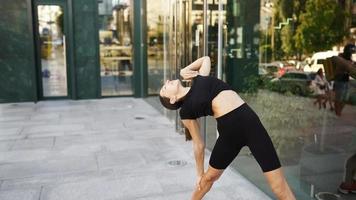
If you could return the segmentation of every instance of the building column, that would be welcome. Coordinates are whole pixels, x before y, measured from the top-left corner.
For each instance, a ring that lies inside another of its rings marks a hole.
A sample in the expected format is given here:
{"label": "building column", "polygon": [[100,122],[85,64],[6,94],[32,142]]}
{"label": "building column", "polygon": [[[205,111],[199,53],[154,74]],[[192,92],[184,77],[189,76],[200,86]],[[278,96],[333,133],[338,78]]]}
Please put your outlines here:
{"label": "building column", "polygon": [[148,84],[147,55],[147,42],[146,38],[147,34],[146,15],[146,0],[134,0],[133,3],[133,40],[134,38],[133,45],[133,54],[134,60],[133,58],[134,74],[134,97],[146,97],[148,92],[147,93],[148,87],[147,89]]}

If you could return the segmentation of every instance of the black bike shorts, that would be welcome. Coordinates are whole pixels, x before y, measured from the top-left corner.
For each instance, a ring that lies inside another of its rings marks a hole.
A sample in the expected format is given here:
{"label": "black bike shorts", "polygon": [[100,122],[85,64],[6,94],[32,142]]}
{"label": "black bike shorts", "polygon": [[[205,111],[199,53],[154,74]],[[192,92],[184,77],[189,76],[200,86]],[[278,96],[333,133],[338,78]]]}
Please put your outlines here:
{"label": "black bike shorts", "polygon": [[260,121],[259,117],[255,113],[246,103],[245,103],[232,111],[222,116],[217,118],[217,128],[219,132],[219,136],[213,149],[209,162],[210,166],[216,169],[225,169],[234,159],[238,154],[243,146],[248,146],[250,150],[264,172],[272,171],[281,167],[280,161],[270,138],[267,132]]}

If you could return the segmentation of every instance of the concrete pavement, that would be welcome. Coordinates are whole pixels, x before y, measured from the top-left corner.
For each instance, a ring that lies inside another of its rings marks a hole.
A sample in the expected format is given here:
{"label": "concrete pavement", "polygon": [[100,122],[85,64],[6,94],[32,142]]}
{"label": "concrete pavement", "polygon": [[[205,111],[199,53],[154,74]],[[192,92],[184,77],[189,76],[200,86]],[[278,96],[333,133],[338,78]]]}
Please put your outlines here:
{"label": "concrete pavement", "polygon": [[[73,101],[69,100],[59,101],[45,101],[37,103],[0,104],[0,200],[130,200],[134,199],[145,200],[171,200],[189,199],[195,182],[195,169],[191,143],[184,141],[184,137],[175,132],[173,123],[149,105],[143,99],[125,98],[112,98],[108,99]],[[228,169],[205,199],[224,200],[235,199],[248,200],[262,200],[270,198],[239,174]],[[182,165],[174,165],[175,161],[181,161]]]}

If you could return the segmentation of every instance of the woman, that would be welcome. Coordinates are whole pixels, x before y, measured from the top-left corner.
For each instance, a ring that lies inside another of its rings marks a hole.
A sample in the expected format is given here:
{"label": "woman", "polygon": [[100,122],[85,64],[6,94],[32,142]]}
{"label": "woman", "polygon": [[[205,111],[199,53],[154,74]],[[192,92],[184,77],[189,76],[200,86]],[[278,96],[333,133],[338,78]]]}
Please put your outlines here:
{"label": "woman", "polygon": [[[191,88],[182,86],[179,80],[166,81],[160,91],[160,99],[163,106],[172,110],[180,108],[180,116],[185,127],[189,130],[193,143],[193,147],[196,164],[197,180],[197,186],[194,191],[192,197],[193,200],[200,200],[209,191],[213,184],[222,174],[226,168],[238,154],[243,146],[248,146],[261,167],[268,182],[272,190],[279,199],[288,200],[294,200],[295,198],[284,177],[279,160],[272,143],[266,131],[259,120],[258,116],[250,108],[229,85],[218,79],[208,76],[210,72],[210,57],[202,57],[192,63],[180,71],[180,75],[185,79],[192,79],[193,83]],[[216,118],[219,135],[211,155],[208,168],[206,172],[204,170],[204,144],[200,135],[199,125],[196,119],[210,114]]]}
{"label": "woman", "polygon": [[314,105],[318,103],[319,110],[320,109],[322,104],[325,109],[326,107],[326,103],[328,99],[326,93],[328,85],[327,81],[324,77],[322,68],[320,68],[317,72],[314,80],[313,81],[315,85],[316,100],[314,101]]}

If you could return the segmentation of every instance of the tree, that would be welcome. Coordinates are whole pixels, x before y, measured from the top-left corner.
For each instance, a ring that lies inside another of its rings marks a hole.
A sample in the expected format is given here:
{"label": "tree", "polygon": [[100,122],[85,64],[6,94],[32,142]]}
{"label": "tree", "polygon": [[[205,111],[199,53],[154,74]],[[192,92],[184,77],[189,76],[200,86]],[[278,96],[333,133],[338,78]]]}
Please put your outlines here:
{"label": "tree", "polygon": [[[293,38],[294,34],[293,25],[288,25],[284,26],[280,31],[281,47],[285,56],[289,56],[293,54],[295,50]],[[293,18],[294,12],[294,7],[293,5],[295,0],[278,0],[278,7],[280,15],[280,21],[285,22],[289,18]]]}
{"label": "tree", "polygon": [[293,8],[294,10],[293,3],[294,5],[294,0],[278,0],[279,9],[282,17],[285,19],[291,17],[292,17],[293,13]]}
{"label": "tree", "polygon": [[294,36],[296,32],[296,28],[299,24],[297,20],[300,12],[304,7],[304,2],[307,0],[275,0],[276,7],[274,16],[277,27],[279,23],[286,22],[288,18],[292,18],[294,20],[289,22],[290,24],[283,26],[282,29],[276,31],[275,37],[277,35],[280,44],[277,49],[274,50],[275,56],[278,59],[283,59],[283,57],[295,56],[299,52],[295,46]]}
{"label": "tree", "polygon": [[295,48],[294,34],[293,26],[290,24],[291,25],[284,26],[281,31],[281,33],[282,49],[286,56],[291,56],[295,55]]}
{"label": "tree", "polygon": [[309,54],[314,52],[321,51],[329,49],[334,45],[342,41],[346,35],[345,24],[346,13],[338,4],[335,0],[307,0],[305,12],[301,14],[299,19],[300,23],[298,27],[296,32],[295,39],[296,48],[301,49],[304,53]]}

